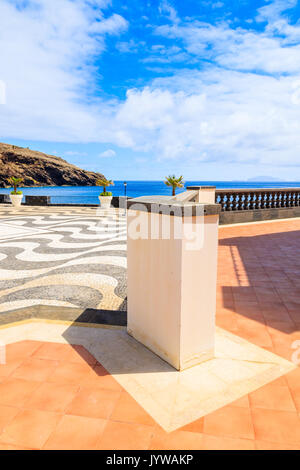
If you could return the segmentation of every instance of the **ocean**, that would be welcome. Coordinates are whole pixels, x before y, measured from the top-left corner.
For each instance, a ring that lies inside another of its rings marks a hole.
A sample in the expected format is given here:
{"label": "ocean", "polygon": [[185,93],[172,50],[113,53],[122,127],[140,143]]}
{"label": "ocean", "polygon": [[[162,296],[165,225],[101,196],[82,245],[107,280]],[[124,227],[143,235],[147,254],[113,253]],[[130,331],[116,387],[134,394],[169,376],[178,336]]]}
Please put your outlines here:
{"label": "ocean", "polygon": [[[101,191],[101,187],[79,186],[74,186],[70,187],[64,186],[42,186],[44,187],[24,188],[20,188],[25,195],[47,195],[51,197],[51,203],[60,204],[69,203],[80,204],[99,204],[98,196]],[[214,181],[187,181],[184,186],[193,185],[213,185],[220,189],[228,189],[241,188],[245,189],[252,188],[275,188],[300,187],[300,182],[248,182],[234,181],[230,182]],[[136,197],[150,195],[171,195],[171,188],[166,186],[163,181],[127,181],[127,196],[132,197]],[[114,196],[124,196],[124,181],[115,181],[115,185],[107,189],[112,191]],[[0,188],[0,194],[6,193],[10,193],[11,189],[6,189]],[[184,188],[176,191],[178,193],[184,191]]]}

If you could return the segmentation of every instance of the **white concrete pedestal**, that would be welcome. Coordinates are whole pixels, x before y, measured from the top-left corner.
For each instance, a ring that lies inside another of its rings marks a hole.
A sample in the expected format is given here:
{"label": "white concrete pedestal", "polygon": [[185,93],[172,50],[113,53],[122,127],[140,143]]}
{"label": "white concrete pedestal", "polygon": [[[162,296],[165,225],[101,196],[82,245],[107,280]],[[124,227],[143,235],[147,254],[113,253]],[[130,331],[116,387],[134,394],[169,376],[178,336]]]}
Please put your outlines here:
{"label": "white concrete pedestal", "polygon": [[188,186],[186,191],[198,191],[198,193],[195,199],[195,203],[196,202],[204,204],[214,204],[216,196],[215,197],[216,190],[216,186]]}
{"label": "white concrete pedestal", "polygon": [[[128,207],[128,333],[178,370],[183,370],[214,357],[216,286],[219,205],[212,205],[175,203],[164,199],[144,197],[129,201]],[[191,211],[189,216],[183,216],[186,206]],[[174,207],[177,215],[167,215]],[[191,234],[194,230],[195,240],[191,242]],[[181,224],[181,237],[177,234]],[[171,231],[168,237],[168,226]]]}

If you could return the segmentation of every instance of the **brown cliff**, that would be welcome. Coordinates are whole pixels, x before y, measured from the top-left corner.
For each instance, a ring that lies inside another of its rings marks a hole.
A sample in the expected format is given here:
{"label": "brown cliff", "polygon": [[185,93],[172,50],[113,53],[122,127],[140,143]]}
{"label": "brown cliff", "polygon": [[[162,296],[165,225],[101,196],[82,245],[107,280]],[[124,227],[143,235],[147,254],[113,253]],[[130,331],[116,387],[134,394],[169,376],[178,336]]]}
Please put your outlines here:
{"label": "brown cliff", "polygon": [[0,143],[0,187],[6,187],[10,186],[8,179],[12,176],[23,178],[22,186],[60,186],[64,185],[75,186],[93,186],[98,178],[103,174],[84,170],[66,161],[59,157],[45,154],[37,151],[8,144]]}

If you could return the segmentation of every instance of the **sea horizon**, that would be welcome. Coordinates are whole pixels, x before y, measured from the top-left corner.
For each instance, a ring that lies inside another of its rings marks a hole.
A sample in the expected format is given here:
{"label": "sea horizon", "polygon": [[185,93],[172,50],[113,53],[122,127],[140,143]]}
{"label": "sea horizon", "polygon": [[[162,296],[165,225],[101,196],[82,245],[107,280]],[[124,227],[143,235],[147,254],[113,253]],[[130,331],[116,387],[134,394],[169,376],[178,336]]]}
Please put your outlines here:
{"label": "sea horizon", "polygon": [[[101,192],[101,188],[96,186],[38,186],[36,187],[19,187],[24,195],[42,195],[51,197],[51,203],[56,204],[99,204],[98,196]],[[300,182],[291,181],[268,181],[264,182],[242,181],[218,181],[193,180],[185,182],[185,187],[177,190],[177,193],[183,192],[188,185],[214,185],[218,189],[256,189],[285,188],[289,187],[293,188],[300,187]],[[134,197],[156,195],[171,195],[171,188],[166,186],[162,180],[126,180],[127,184],[126,193],[128,197]],[[124,180],[115,180],[114,185],[108,188],[115,196],[125,196]],[[0,194],[9,194],[12,188],[0,188]]]}

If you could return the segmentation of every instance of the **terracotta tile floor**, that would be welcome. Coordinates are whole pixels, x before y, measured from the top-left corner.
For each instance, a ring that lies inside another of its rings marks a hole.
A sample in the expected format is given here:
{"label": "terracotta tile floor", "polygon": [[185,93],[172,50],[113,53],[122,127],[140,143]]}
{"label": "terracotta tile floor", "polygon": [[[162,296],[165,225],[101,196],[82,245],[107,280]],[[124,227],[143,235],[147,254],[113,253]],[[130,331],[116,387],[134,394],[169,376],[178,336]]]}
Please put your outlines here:
{"label": "terracotta tile floor", "polygon": [[[34,341],[21,341],[7,346],[7,365],[0,365],[0,449],[199,449],[300,449],[300,367],[273,382],[210,414],[171,433],[164,432],[145,411],[83,347]],[[296,351],[292,346],[295,341],[300,341],[300,220],[295,220],[221,228],[220,232],[217,298],[217,325],[289,360]]]}

